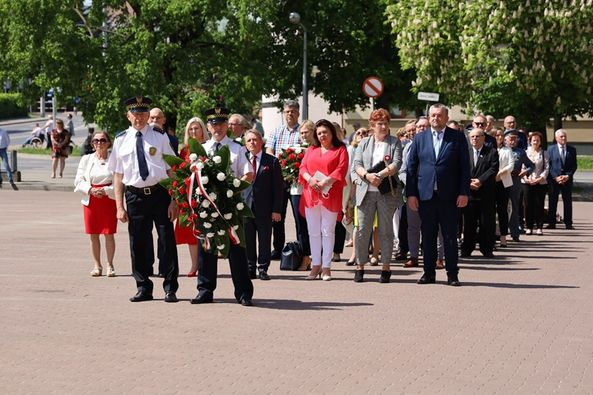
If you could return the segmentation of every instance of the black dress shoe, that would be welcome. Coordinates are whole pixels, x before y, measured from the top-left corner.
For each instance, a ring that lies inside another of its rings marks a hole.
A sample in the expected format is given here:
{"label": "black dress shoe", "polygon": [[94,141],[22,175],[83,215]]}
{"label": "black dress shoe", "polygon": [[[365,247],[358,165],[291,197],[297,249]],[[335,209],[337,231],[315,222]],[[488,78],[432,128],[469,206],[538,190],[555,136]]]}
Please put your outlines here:
{"label": "black dress shoe", "polygon": [[145,293],[141,292],[139,292],[128,300],[132,301],[130,302],[137,302],[148,301],[153,300],[153,296],[150,294]]}
{"label": "black dress shoe", "polygon": [[192,304],[200,304],[211,303],[213,302],[213,298],[211,295],[205,294],[198,294],[196,297],[196,298],[191,299],[190,302]]}
{"label": "black dress shoe", "polygon": [[253,306],[253,303],[251,299],[241,299],[240,304],[247,307]]}
{"label": "black dress shoe", "polygon": [[465,258],[467,258],[471,256],[471,252],[461,252],[460,257]]}
{"label": "black dress shoe", "polygon": [[381,272],[380,279],[379,283],[388,283],[390,282],[391,272],[390,270],[382,270]]}
{"label": "black dress shoe", "polygon": [[249,274],[250,279],[256,279],[257,277],[257,273],[254,271],[250,271]]}
{"label": "black dress shoe", "polygon": [[556,229],[556,225],[552,224],[549,224],[544,228],[549,229]]}
{"label": "black dress shoe", "polygon": [[170,303],[174,303],[178,302],[178,298],[176,296],[175,292],[167,292],[165,295],[164,300],[165,302]]}
{"label": "black dress shoe", "polygon": [[432,284],[436,283],[436,279],[434,275],[432,275],[432,276],[425,273],[422,276],[417,282],[419,284]]}
{"label": "black dress shoe", "polygon": [[569,230],[575,230],[575,227],[572,225],[566,225],[566,229]]}
{"label": "black dress shoe", "polygon": [[10,184],[13,189],[13,190],[17,191],[19,190],[17,186],[14,182],[10,182]]}
{"label": "black dress shoe", "polygon": [[281,252],[277,251],[278,250],[273,250],[271,253],[270,259],[273,260],[280,260],[281,258]]}
{"label": "black dress shoe", "polygon": [[452,275],[448,276],[447,284],[451,286],[459,287],[461,284],[459,280],[457,275]]}
{"label": "black dress shoe", "polygon": [[354,282],[358,282],[357,283],[365,281],[364,280],[364,269],[362,270],[357,270],[355,271]]}
{"label": "black dress shoe", "polygon": [[517,235],[516,237],[512,237],[512,240],[515,242],[520,242],[520,239]]}
{"label": "black dress shoe", "polygon": [[407,252],[400,252],[395,256],[395,260],[398,261],[406,261],[407,259]]}
{"label": "black dress shoe", "polygon": [[494,258],[494,254],[491,252],[482,252],[482,255],[486,258]]}
{"label": "black dress shoe", "polygon": [[265,281],[270,280],[270,277],[266,271],[260,271],[259,274],[259,279]]}

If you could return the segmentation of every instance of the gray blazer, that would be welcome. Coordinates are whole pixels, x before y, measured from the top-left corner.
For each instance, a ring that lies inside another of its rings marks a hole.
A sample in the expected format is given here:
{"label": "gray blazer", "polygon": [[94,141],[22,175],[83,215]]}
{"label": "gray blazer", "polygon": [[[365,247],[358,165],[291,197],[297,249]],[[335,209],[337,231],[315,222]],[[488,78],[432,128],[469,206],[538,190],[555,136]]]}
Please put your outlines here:
{"label": "gray blazer", "polygon": [[[356,186],[356,206],[359,206],[362,202],[367,192],[369,184],[367,181],[362,179],[356,172],[356,168],[363,167],[366,171],[372,167],[372,161],[375,142],[374,136],[373,136],[362,139],[356,151],[353,163],[351,169],[351,175],[352,181]],[[391,161],[396,167],[396,175],[402,163],[402,148],[400,140],[396,136],[388,135],[385,140],[389,145],[388,152],[391,157]]]}

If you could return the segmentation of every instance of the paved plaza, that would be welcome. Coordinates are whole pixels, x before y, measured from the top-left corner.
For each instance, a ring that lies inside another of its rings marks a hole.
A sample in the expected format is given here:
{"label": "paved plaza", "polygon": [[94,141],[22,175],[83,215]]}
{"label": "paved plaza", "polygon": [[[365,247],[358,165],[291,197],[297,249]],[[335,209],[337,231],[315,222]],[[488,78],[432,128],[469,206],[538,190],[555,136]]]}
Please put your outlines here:
{"label": "paved plaza", "polygon": [[[0,225],[0,354],[2,359],[1,394],[61,394],[320,393],[501,393],[540,393],[581,394],[593,392],[593,264],[593,203],[575,202],[575,231],[558,229],[541,236],[523,236],[525,241],[496,252],[497,260],[469,259],[461,260],[461,289],[445,286],[445,272],[437,272],[438,285],[416,285],[422,271],[395,265],[391,284],[378,284],[379,268],[370,268],[365,284],[352,283],[353,271],[342,262],[334,264],[334,281],[305,281],[303,272],[279,272],[277,261],[271,268],[272,281],[255,280],[254,308],[242,307],[234,301],[227,261],[221,260],[221,277],[213,305],[191,305],[188,300],[196,294],[196,279],[180,278],[179,304],[164,304],[160,278],[155,278],[155,301],[131,304],[127,299],[136,292],[131,274],[126,226],[118,227],[116,262],[117,278],[90,278],[91,265],[88,238],[83,233],[82,208],[75,193],[2,189],[0,193],[1,220]],[[190,267],[187,247],[179,246],[181,273],[186,273]]]}

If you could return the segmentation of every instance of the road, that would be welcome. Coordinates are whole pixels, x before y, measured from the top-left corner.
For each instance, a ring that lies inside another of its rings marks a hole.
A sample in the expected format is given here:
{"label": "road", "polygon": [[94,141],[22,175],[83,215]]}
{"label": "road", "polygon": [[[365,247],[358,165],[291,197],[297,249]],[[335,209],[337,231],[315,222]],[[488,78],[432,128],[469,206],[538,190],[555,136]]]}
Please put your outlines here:
{"label": "road", "polygon": [[[35,128],[37,122],[42,127],[45,125],[45,120],[41,118],[32,118],[32,120],[27,122],[26,120],[15,120],[13,124],[11,121],[4,122],[0,122],[0,127],[8,131],[11,141],[11,146],[16,147],[20,146],[31,136],[31,131]],[[76,144],[80,144],[86,138],[87,134],[88,126],[95,126],[94,124],[88,125],[85,122],[81,114],[79,112],[77,115],[73,115],[73,120],[75,128],[75,136],[73,140]],[[57,117],[62,119],[66,123],[67,119],[66,118],[67,113],[58,113]]]}

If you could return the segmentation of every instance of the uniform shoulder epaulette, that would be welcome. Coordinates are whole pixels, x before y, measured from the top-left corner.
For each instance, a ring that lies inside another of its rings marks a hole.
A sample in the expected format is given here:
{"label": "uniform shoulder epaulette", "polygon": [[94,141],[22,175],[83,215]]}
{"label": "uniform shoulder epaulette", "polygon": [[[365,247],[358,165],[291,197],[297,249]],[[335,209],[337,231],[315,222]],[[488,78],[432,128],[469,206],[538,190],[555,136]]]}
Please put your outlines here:
{"label": "uniform shoulder epaulette", "polygon": [[165,133],[164,130],[159,127],[155,125],[151,127],[157,132],[161,134],[164,134]]}
{"label": "uniform shoulder epaulette", "polygon": [[115,138],[118,138],[125,135],[128,132],[125,130],[123,131],[122,131],[116,134]]}

